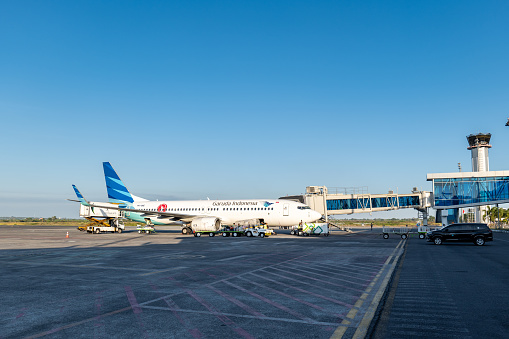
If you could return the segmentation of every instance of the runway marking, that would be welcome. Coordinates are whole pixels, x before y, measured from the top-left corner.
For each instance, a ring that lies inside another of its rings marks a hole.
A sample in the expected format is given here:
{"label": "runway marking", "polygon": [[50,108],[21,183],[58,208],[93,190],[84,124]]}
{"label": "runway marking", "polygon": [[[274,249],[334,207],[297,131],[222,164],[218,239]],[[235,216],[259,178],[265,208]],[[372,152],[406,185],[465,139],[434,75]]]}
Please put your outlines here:
{"label": "runway marking", "polygon": [[[325,281],[322,279],[315,278],[308,276],[292,272],[278,268],[274,267],[270,267],[270,268],[290,274],[313,280],[319,281],[322,283],[348,289],[360,292],[363,292],[363,290],[353,287],[337,284],[331,282]],[[359,284],[349,281],[341,279],[334,279],[337,280],[341,280],[346,283],[350,283],[355,285],[359,285]],[[308,272],[304,271],[304,273],[311,273],[309,272]],[[302,270],[297,270],[301,271],[302,273]]]}
{"label": "runway marking", "polygon": [[[382,267],[371,283],[363,293],[354,306],[350,311],[347,316],[348,319],[353,320],[367,297],[369,292],[383,273],[387,268],[392,259],[394,258],[393,263],[389,267],[386,275],[372,301],[359,324],[352,338],[358,339],[365,338],[367,331],[386,288],[401,254],[400,252],[396,258],[394,256],[403,246],[403,240],[400,241],[391,254],[384,263]],[[330,338],[333,339],[339,339],[343,337],[347,329],[346,325],[350,324],[349,320],[345,319],[339,327],[334,332]]]}
{"label": "runway marking", "polygon": [[255,310],[254,309],[235,298],[229,295],[210,285],[209,284],[208,288],[211,289],[231,302],[235,304],[243,309],[248,312],[254,315],[260,319],[263,317],[267,317],[265,315]]}
{"label": "runway marking", "polygon": [[314,320],[311,319],[278,303],[273,301],[258,294],[248,290],[242,287],[232,283],[229,281],[225,281],[225,283],[241,291],[261,300],[269,304],[286,312],[295,316],[296,317],[309,322],[310,323],[314,323]]}
{"label": "runway marking", "polygon": [[[212,309],[208,311],[185,310],[177,308],[168,308],[152,306],[147,305],[161,300],[165,301],[166,299],[177,295],[181,295],[186,292],[182,292],[173,293],[144,302],[138,303],[138,307],[163,310],[175,312],[183,312],[215,315],[219,317],[224,315],[224,316],[244,318],[254,319],[258,319],[257,316],[222,313]],[[126,311],[133,310],[133,306],[129,306],[111,312],[89,318],[36,334],[35,334],[27,338],[37,338],[58,332],[93,321],[97,321],[99,318],[103,320],[107,317]],[[328,326],[337,326],[341,327],[345,325],[337,323],[321,322],[312,320],[310,321],[306,320],[279,318],[267,317],[259,317],[264,320],[271,320],[283,322],[298,323]],[[238,276],[242,276],[254,272],[260,271],[260,272],[275,265],[279,265],[290,261],[297,260],[310,255],[311,253],[301,254],[301,255],[281,262],[277,264],[272,264],[247,272],[213,282],[205,285],[205,287],[231,279]],[[74,267],[89,267],[86,265],[76,265],[54,264],[43,263],[21,262],[21,263],[30,265]],[[145,269],[117,268],[110,268],[112,269],[116,269],[136,271],[150,271]],[[89,268],[95,268],[108,269],[108,267],[96,267],[92,266]],[[270,274],[277,275],[277,274],[269,272],[264,272]],[[334,300],[328,298],[325,300]],[[322,296],[321,296],[321,298],[327,298]]]}
{"label": "runway marking", "polygon": [[[319,310],[323,312],[328,313],[325,309],[319,306],[303,300],[290,295],[270,287],[268,287],[262,284],[249,280],[243,277],[239,277],[239,279],[241,279],[249,283],[253,284],[262,288],[263,289],[268,290],[283,296],[290,299],[294,300],[298,302]],[[341,318],[343,317],[338,314],[334,313],[330,313],[333,314]]]}
{"label": "runway marking", "polygon": [[[27,337],[26,338],[28,339],[37,338],[58,332],[62,330],[63,330],[77,326],[91,321],[97,320],[100,316],[95,316],[78,322],[76,322],[66,325],[50,330],[43,332]],[[133,307],[130,306],[114,311],[101,315],[101,317],[104,317],[112,315],[130,310]]]}
{"label": "runway marking", "polygon": [[[287,260],[285,260],[276,264],[270,264],[266,266],[259,268],[250,271],[235,275],[233,277],[236,277],[248,274],[250,274],[257,271],[262,271],[273,266],[283,264],[283,263],[299,259],[310,255],[312,253],[306,253],[308,254],[303,254],[297,257],[292,258]],[[227,280],[233,278],[229,277],[210,283],[210,285],[223,282]],[[228,274],[232,275],[231,273],[227,272]],[[258,261],[260,260],[258,257]]]}
{"label": "runway marking", "polygon": [[[349,276],[349,278],[353,279],[360,280],[363,282],[367,281],[366,280],[366,275],[365,275],[361,277],[354,277],[352,273],[352,275],[348,274],[349,272],[336,273],[336,272],[320,270],[319,268],[315,268],[311,266],[308,266],[307,269],[310,270],[308,273],[325,276],[326,277],[341,276],[345,276],[345,275]],[[298,269],[290,266],[291,265],[303,266],[296,263],[288,263],[289,267],[293,269]],[[311,272],[311,270],[318,271],[324,273],[329,273],[327,274],[323,274],[319,273]],[[355,283],[352,280],[351,283]],[[360,284],[357,282],[355,282],[356,284]]]}
{"label": "runway marking", "polygon": [[[195,327],[183,318],[178,312],[173,311],[174,315],[177,319],[187,330],[194,338],[198,339],[203,337],[203,334]],[[179,308],[177,304],[169,297],[166,297],[163,299],[170,308],[177,309]],[[151,283],[151,288],[156,292],[160,294],[162,294],[163,293],[159,292],[158,287],[152,284]]]}
{"label": "runway marking", "polygon": [[162,273],[179,269],[183,269],[188,267],[184,267],[180,266],[178,267],[174,267],[162,270],[159,270],[151,272],[139,274],[138,276],[147,276],[149,275]]}
{"label": "runway marking", "polygon": [[[331,286],[325,286],[322,284],[320,284],[305,282],[301,279],[297,277],[291,277],[272,272],[266,270],[262,270],[263,273],[272,275],[291,281],[292,286],[297,284],[300,285],[307,285],[311,286],[316,289],[317,288],[323,289],[329,291],[331,291],[337,294],[344,294],[344,293],[341,289],[335,288]],[[332,286],[338,286],[343,287],[345,286],[339,285],[334,285]],[[250,273],[255,275],[257,275],[254,273]],[[317,279],[313,279],[319,281],[321,281]],[[263,279],[269,279],[267,278],[263,277],[265,278]]]}
{"label": "runway marking", "polygon": [[[402,252],[401,250],[406,242],[400,241],[392,253],[384,264],[384,266],[377,275],[377,279],[381,276],[382,272],[390,262],[393,257],[395,257],[386,274],[386,275],[365,314],[358,326],[356,331],[353,336],[354,339],[361,338],[365,338],[370,324],[374,316],[376,311],[385,291],[394,271]],[[396,256],[394,255],[398,252],[400,253]]]}
{"label": "runway marking", "polygon": [[[307,290],[304,290],[300,288],[280,282],[277,281],[254,273],[250,274],[269,281],[273,283],[276,283],[282,285],[286,287],[290,287],[301,292],[312,295],[319,298],[330,301],[337,304],[348,307],[352,307],[352,305],[347,303],[318,294]],[[316,287],[315,285],[308,284],[311,285],[309,286]]]}
{"label": "runway marking", "polygon": [[263,320],[268,320],[282,322],[298,323],[305,324],[327,326],[341,326],[341,324],[337,323],[324,322],[314,321],[311,322],[304,320],[284,318],[266,317],[268,316],[260,317],[250,315],[234,314],[230,313],[218,312],[205,311],[182,309],[174,309],[157,306],[147,306],[140,306],[143,308],[158,310],[193,313],[220,316],[234,317],[243,318]]}
{"label": "runway marking", "polygon": [[130,286],[126,286],[124,287],[129,303],[130,303],[134,313],[137,314],[141,313],[142,311],[137,301],[133,291],[131,287]]}
{"label": "runway marking", "polygon": [[[369,267],[367,267],[364,265],[357,263],[351,264],[347,264],[339,263],[332,265],[324,263],[320,263],[320,266],[327,267],[331,267],[331,269],[342,270],[352,270],[355,272],[357,272],[356,268],[361,269],[365,271],[378,272],[380,265],[381,264],[374,264]],[[345,267],[346,265],[346,268],[341,268],[340,266]],[[372,267],[372,266],[376,266],[377,267]]]}
{"label": "runway marking", "polygon": [[223,262],[221,261],[226,261],[233,260],[245,257],[248,255],[238,255],[240,256],[231,257],[223,259],[217,260],[218,261]]}
{"label": "runway marking", "polygon": [[19,261],[15,263],[18,264],[22,264],[40,266],[57,266],[62,267],[83,268],[105,269],[113,270],[117,270],[138,271],[154,271],[152,270],[141,268],[126,268],[122,267],[102,266],[94,266],[94,264],[83,265],[65,264],[44,263],[40,263],[24,261]]}
{"label": "runway marking", "polygon": [[[342,273],[335,273],[338,274],[345,274],[349,276],[354,277],[354,275],[359,276],[366,277],[366,276],[370,277],[374,276],[373,271],[370,272],[364,269],[362,270],[364,271],[359,273],[359,269],[351,268],[344,268],[346,267],[341,268],[335,267],[337,268],[333,268],[329,266],[324,265],[320,263],[313,266],[311,263],[309,267],[313,269],[325,269],[326,272],[333,272],[338,271]],[[319,268],[314,268],[317,267]]]}
{"label": "runway marking", "polygon": [[214,315],[226,325],[230,327],[238,334],[245,338],[250,339],[254,339],[254,337],[245,330],[239,326],[229,318],[225,315],[217,311],[215,307],[208,303],[191,290],[188,289],[186,292],[193,298],[205,307],[211,314],[214,313]]}

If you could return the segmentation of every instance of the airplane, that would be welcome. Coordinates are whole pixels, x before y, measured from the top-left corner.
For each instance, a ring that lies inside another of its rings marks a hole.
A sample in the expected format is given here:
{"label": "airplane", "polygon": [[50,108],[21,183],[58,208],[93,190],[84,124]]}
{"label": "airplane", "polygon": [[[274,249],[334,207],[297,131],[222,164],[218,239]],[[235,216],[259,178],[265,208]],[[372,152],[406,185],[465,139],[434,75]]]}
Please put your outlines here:
{"label": "airplane", "polygon": [[257,224],[262,223],[270,227],[287,226],[294,226],[301,222],[310,223],[320,219],[322,215],[305,204],[296,201],[276,199],[247,199],[213,200],[167,201],[151,201],[131,194],[109,162],[104,162],[103,166],[109,202],[105,205],[89,202],[85,200],[74,184],[73,187],[78,197],[80,203],[86,206],[122,210],[126,219],[157,225],[181,225],[183,234],[189,234],[194,230],[217,230],[223,225]]}

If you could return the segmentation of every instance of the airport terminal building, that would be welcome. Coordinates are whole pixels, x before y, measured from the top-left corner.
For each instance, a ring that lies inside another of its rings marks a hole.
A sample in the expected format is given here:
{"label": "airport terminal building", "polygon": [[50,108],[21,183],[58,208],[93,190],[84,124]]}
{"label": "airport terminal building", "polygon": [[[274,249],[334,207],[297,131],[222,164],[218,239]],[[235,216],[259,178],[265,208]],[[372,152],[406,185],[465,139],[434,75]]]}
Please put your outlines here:
{"label": "airport terminal building", "polygon": [[304,195],[281,197],[281,199],[298,200],[324,215],[326,220],[330,215],[338,215],[384,211],[408,208],[416,209],[423,220],[423,225],[426,225],[430,207],[436,210],[436,222],[447,224],[459,222],[461,215],[466,211],[472,211],[473,217],[473,222],[484,222],[484,218],[488,205],[497,205],[509,202],[509,171],[490,171],[488,150],[492,147],[490,144],[491,134],[484,134],[480,133],[467,136],[468,145],[467,149],[471,151],[472,172],[464,172],[460,171],[452,173],[433,173],[427,174],[427,180],[432,182],[432,192],[420,191],[415,187],[410,194],[401,194],[390,191],[385,194],[369,194],[366,189],[359,188],[343,189],[328,188],[324,186],[308,186]]}

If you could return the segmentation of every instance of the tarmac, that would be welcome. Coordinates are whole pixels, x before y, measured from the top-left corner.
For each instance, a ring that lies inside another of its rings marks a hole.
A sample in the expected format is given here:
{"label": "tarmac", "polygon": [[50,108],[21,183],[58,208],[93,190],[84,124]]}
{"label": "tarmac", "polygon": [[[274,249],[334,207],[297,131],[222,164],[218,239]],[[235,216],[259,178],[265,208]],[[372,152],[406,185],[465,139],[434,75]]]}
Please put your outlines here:
{"label": "tarmac", "polygon": [[195,237],[181,234],[173,227],[160,227],[153,235],[139,234],[132,227],[121,234],[89,234],[72,227],[42,226],[0,226],[0,252],[2,303],[0,323],[0,338],[128,337],[205,338],[362,338],[372,330],[379,306],[404,249],[405,241],[395,237],[385,240],[375,231],[371,232],[349,233],[334,230],[329,237],[292,237],[287,230],[269,238]]}

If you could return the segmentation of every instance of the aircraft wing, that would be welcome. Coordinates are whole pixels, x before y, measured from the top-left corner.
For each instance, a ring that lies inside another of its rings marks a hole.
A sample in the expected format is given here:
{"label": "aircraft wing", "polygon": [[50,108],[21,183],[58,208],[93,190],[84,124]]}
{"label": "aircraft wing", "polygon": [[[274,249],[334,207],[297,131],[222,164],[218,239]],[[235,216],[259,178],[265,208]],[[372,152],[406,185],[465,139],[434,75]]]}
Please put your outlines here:
{"label": "aircraft wing", "polygon": [[[206,216],[204,215],[182,214],[180,213],[170,212],[150,211],[132,208],[123,207],[120,205],[117,207],[109,205],[103,205],[87,202],[89,206],[93,207],[109,209],[113,209],[123,211],[131,212],[140,213],[143,218],[147,217],[147,218],[151,217],[164,218],[171,218],[176,220],[176,221],[195,218],[193,217]],[[68,199],[70,201],[79,202],[81,201]]]}

